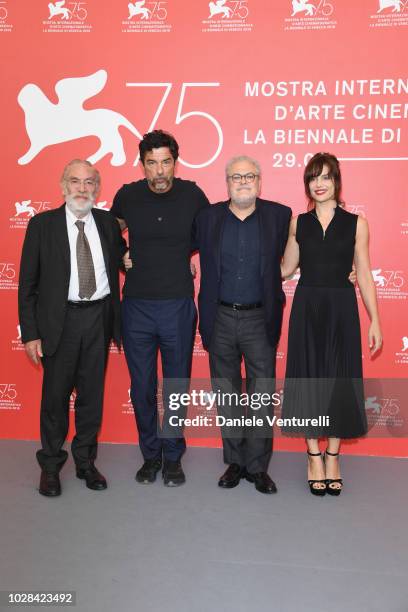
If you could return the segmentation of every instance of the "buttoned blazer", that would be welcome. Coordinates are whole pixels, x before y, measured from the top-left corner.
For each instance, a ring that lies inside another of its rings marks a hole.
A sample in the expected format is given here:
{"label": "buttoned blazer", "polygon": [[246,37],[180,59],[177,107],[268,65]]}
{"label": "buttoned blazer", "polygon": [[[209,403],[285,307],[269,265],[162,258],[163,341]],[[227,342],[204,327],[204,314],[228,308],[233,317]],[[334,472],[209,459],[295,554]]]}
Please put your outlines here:
{"label": "buttoned blazer", "polygon": [[[263,295],[262,301],[264,306],[265,318],[265,330],[269,341],[272,346],[276,346],[280,337],[285,296],[282,287],[280,264],[288,237],[289,225],[292,213],[290,208],[275,202],[265,200],[258,198],[256,204],[258,212],[260,243],[260,269],[262,281]],[[209,349],[217,311],[220,281],[221,277],[221,253],[222,239],[229,202],[225,201],[213,205],[202,210],[195,219],[193,230],[193,247],[199,250],[201,279],[198,299],[199,315],[199,329],[204,347]]]}
{"label": "buttoned blazer", "polygon": [[[28,225],[23,246],[20,267],[18,299],[22,343],[39,338],[42,342],[42,348],[45,355],[52,355],[58,347],[64,325],[67,305],[70,276],[70,250],[66,220],[65,203],[57,209],[44,212],[34,216]],[[111,307],[109,318],[105,326],[106,333],[120,346],[120,308],[119,285],[119,266],[126,247],[116,220],[109,212],[93,208],[92,213],[100,238],[111,294]]]}

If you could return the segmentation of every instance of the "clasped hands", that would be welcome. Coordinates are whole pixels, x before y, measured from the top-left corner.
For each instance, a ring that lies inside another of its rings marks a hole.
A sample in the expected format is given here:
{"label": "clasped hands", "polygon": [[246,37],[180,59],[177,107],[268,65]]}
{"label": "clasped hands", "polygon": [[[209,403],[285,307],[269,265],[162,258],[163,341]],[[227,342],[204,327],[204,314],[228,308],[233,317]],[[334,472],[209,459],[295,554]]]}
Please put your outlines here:
{"label": "clasped hands", "polygon": [[[128,250],[123,257],[123,263],[126,271],[127,271],[132,268],[132,261],[129,254],[129,250]],[[196,267],[194,263],[190,261],[190,270],[193,277],[195,278],[197,273]]]}
{"label": "clasped hands", "polygon": [[[371,355],[372,356],[381,348],[382,344],[382,340],[381,331],[374,321],[370,326],[369,333],[369,347]],[[123,263],[126,271],[132,268],[132,261],[129,254],[128,250],[123,257]],[[354,265],[349,275],[348,280],[355,285],[357,278],[356,270]],[[190,268],[192,276],[195,277],[197,272],[195,264],[192,262],[190,262]],[[36,361],[32,360],[36,363]]]}

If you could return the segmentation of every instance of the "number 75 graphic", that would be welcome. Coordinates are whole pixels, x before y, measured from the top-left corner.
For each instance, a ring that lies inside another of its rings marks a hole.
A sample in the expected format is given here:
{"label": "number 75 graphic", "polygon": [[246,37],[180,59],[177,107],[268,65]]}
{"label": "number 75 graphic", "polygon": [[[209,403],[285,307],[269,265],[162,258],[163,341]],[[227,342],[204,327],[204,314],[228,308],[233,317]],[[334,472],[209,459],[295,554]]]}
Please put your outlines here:
{"label": "number 75 graphic", "polygon": [[17,395],[16,384],[0,384],[0,400],[12,400],[16,399]]}
{"label": "number 75 graphic", "polygon": [[[210,165],[219,155],[222,149],[223,143],[223,133],[219,122],[210,114],[201,110],[191,110],[188,112],[183,112],[183,108],[187,91],[187,88],[198,87],[219,87],[220,83],[210,82],[212,83],[188,83],[186,82],[182,84],[175,120],[175,125],[179,125],[184,121],[191,117],[201,117],[213,125],[218,135],[218,144],[214,153],[209,159],[197,164],[190,163],[179,156],[180,163],[189,168],[203,168]],[[173,83],[143,83],[127,82],[126,87],[162,87],[164,91],[162,98],[159,103],[153,118],[147,131],[149,132],[155,129],[156,124],[168,97],[173,87]],[[139,154],[132,165],[136,166],[139,160]]]}

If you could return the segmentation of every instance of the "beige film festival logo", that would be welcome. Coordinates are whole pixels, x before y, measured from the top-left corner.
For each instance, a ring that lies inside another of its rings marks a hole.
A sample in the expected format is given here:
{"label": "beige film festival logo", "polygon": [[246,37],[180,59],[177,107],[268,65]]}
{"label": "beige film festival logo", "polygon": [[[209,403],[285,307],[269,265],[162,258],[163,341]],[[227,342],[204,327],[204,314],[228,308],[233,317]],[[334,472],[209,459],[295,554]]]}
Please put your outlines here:
{"label": "beige film festival logo", "polygon": [[15,213],[9,218],[10,224],[10,229],[26,229],[30,219],[40,212],[48,211],[50,208],[51,201],[33,201],[30,199],[25,199],[27,200],[16,201],[14,205],[15,209]]}
{"label": "beige film festival logo", "polygon": [[41,151],[47,147],[88,136],[96,136],[100,142],[100,148],[87,159],[94,164],[107,155],[111,155],[110,163],[114,166],[122,165],[127,161],[122,138],[119,131],[119,127],[125,127],[141,141],[142,137],[138,130],[121,114],[113,110],[102,108],[87,110],[83,109],[83,103],[100,92],[104,88],[107,81],[107,72],[102,69],[90,75],[82,77],[64,78],[56,83],[55,88],[58,98],[58,103],[52,103],[38,86],[32,83],[26,84],[20,91],[17,98],[19,104],[24,111],[26,131],[31,143],[29,150],[17,160],[21,166],[30,163]]}
{"label": "beige film festival logo", "polygon": [[43,20],[43,33],[90,33],[93,27],[88,18],[88,12],[87,7],[89,3],[83,0],[71,0],[67,2],[63,0],[52,2],[47,2],[48,12],[47,18]]}
{"label": "beige film festival logo", "polygon": [[400,13],[402,8],[404,8],[405,4],[402,0],[379,0],[379,7],[376,13],[380,13],[386,9],[392,9],[391,13],[392,12],[396,12]]}
{"label": "beige film festival logo", "polygon": [[172,29],[172,24],[167,20],[168,16],[168,4],[167,0],[158,0],[154,1],[139,0],[134,2],[127,2],[128,15],[126,20],[122,21],[122,32],[135,34],[140,32],[149,33],[169,33]]}
{"label": "beige film festival logo", "polygon": [[0,0],[0,33],[3,32],[7,32],[9,33],[13,31],[13,25],[9,20],[9,13],[7,4],[7,0]]}
{"label": "beige film festival logo", "polygon": [[292,0],[288,3],[291,7],[291,15],[285,18],[285,29],[294,31],[299,30],[308,30],[335,29],[337,25],[337,21],[334,17],[334,4],[335,0],[320,0],[311,2],[310,0]]}
{"label": "beige film festival logo", "polygon": [[215,1],[210,1],[208,4],[209,12],[208,19],[212,19],[215,17],[222,19],[246,19],[249,15],[248,0],[228,0],[219,0]]}
{"label": "beige film festival logo", "polygon": [[406,366],[408,365],[408,336],[403,336],[402,338],[401,336],[401,341],[402,347],[398,350],[395,353],[395,363],[398,364]]}
{"label": "beige film festival logo", "polygon": [[307,16],[313,16],[313,15],[316,10],[316,9],[315,5],[311,3],[306,0],[293,0],[292,3],[292,17],[299,13],[305,12]]}
{"label": "beige film festival logo", "polygon": [[83,1],[75,2],[69,2],[70,8],[66,7],[66,0],[58,0],[60,1],[52,2],[48,3],[49,16],[48,17],[49,20],[53,20],[55,18],[60,18],[61,21],[68,21],[73,19],[77,19],[83,21],[86,19],[88,14],[86,9],[83,5],[87,4]]}
{"label": "beige film festival logo", "polygon": [[136,16],[140,15],[141,20],[148,20],[151,14],[151,10],[144,6],[146,4],[146,0],[140,0],[142,1],[129,2],[128,6],[129,12],[128,18],[129,20]]}
{"label": "beige film festival logo", "polygon": [[405,270],[387,270],[382,268],[372,269],[372,276],[377,289],[377,294],[379,298],[392,298],[400,300],[401,299],[407,299],[408,293],[405,287]]}
{"label": "beige film festival logo", "polygon": [[23,200],[23,201],[15,203],[15,208],[16,210],[15,217],[19,217],[21,215],[26,215],[30,218],[34,216],[37,212],[37,211],[31,204],[31,200]]}
{"label": "beige film festival logo", "polygon": [[249,0],[216,0],[207,3],[208,11],[206,18],[202,21],[203,27],[202,32],[247,32],[253,30],[253,24],[248,22],[248,18],[250,13],[249,4]]}
{"label": "beige film festival logo", "polygon": [[370,15],[370,27],[404,27],[408,26],[408,0],[378,0],[377,8],[376,12]]}
{"label": "beige film festival logo", "polygon": [[18,399],[17,387],[16,383],[0,383],[0,410],[10,410],[19,411],[21,408],[21,403]]}
{"label": "beige film festival logo", "polygon": [[226,0],[219,0],[215,2],[209,1],[209,7],[210,13],[208,18],[213,18],[214,16],[219,15],[223,18],[230,18],[233,12],[229,6],[226,6]]}
{"label": "beige film festival logo", "polygon": [[14,351],[24,351],[25,347],[23,343],[22,344],[21,333],[21,328],[20,324],[17,324],[16,329],[17,332],[15,338],[11,338],[11,350]]}
{"label": "beige film festival logo", "polygon": [[50,2],[48,5],[49,13],[49,19],[51,19],[55,17],[61,16],[61,19],[69,20],[70,16],[70,12],[69,12],[68,8],[64,7],[65,4],[65,0],[62,0],[54,3]]}

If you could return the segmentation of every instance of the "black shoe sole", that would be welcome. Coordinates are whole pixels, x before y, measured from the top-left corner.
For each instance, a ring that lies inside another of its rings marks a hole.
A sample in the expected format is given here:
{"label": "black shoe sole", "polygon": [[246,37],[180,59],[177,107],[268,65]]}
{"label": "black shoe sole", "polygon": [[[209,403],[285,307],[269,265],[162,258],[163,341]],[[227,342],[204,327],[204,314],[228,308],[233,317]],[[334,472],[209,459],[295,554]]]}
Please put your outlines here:
{"label": "black shoe sole", "polygon": [[161,468],[162,467],[158,468],[150,478],[140,479],[142,478],[138,477],[138,474],[136,474],[135,479],[139,484],[151,484],[155,482],[156,481],[158,472],[160,472]]}
{"label": "black shoe sole", "polygon": [[107,485],[100,486],[96,487],[86,484],[86,487],[91,490],[98,491],[106,490],[107,489]]}
{"label": "black shoe sole", "polygon": [[136,475],[135,478],[136,482],[140,484],[153,484],[156,480],[156,474],[153,478],[149,479],[139,479]]}
{"label": "black shoe sole", "polygon": [[164,486],[171,487],[173,488],[178,487],[184,485],[186,481],[185,480],[180,482],[175,482],[171,480],[167,482],[164,479],[163,482]]}
{"label": "black shoe sole", "polygon": [[[86,482],[86,487],[92,490],[99,491],[108,489],[107,488],[107,483],[101,483],[95,486],[92,486],[87,483],[89,482]],[[86,477],[77,473],[76,476],[78,479],[87,481],[86,480]]]}
{"label": "black shoe sole", "polygon": [[255,489],[259,492],[263,494],[267,494],[267,495],[271,494],[275,494],[277,493],[277,489],[273,490],[269,490],[269,489],[266,490],[258,488],[255,485]]}
{"label": "black shoe sole", "polygon": [[61,490],[59,491],[46,491],[39,489],[38,488],[39,493],[44,496],[49,497],[56,497],[61,495]]}
{"label": "black shoe sole", "polygon": [[218,481],[218,486],[221,488],[226,489],[230,489],[234,488],[239,485],[241,478],[241,477],[236,480],[228,483],[227,483],[220,481]]}
{"label": "black shoe sole", "polygon": [[163,476],[163,482],[164,486],[171,487],[178,487],[183,485],[186,481],[185,479],[181,481],[176,482],[178,481],[170,480],[166,481],[166,479],[164,475]]}
{"label": "black shoe sole", "polygon": [[[273,494],[277,493],[277,488],[271,490],[269,489],[261,489],[256,486],[256,483],[255,485],[255,489],[259,492],[263,494]],[[247,473],[245,476],[245,479],[249,482],[253,484],[255,483],[255,480],[251,475]]]}

